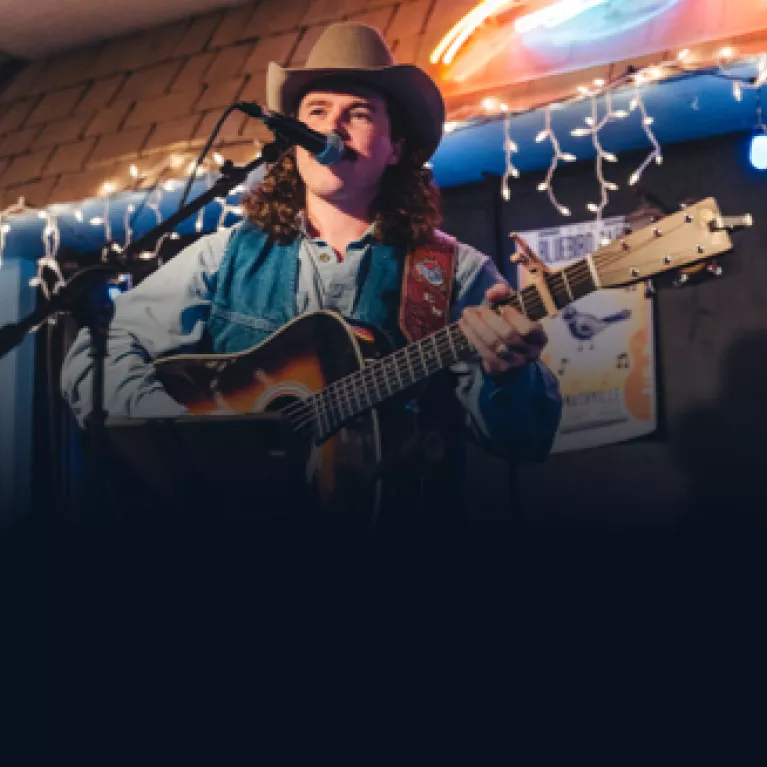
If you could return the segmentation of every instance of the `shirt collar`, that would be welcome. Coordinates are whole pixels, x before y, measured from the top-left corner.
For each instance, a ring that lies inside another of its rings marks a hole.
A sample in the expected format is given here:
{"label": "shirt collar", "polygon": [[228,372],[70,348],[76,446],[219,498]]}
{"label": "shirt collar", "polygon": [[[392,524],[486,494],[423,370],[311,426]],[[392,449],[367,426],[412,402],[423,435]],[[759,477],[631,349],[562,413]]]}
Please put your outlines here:
{"label": "shirt collar", "polygon": [[[313,238],[308,231],[308,223],[305,209],[297,213],[296,220],[297,226],[301,236],[315,243],[324,242],[321,237]],[[373,239],[375,223],[371,223],[359,239],[348,244],[351,245],[363,246],[368,244]]]}

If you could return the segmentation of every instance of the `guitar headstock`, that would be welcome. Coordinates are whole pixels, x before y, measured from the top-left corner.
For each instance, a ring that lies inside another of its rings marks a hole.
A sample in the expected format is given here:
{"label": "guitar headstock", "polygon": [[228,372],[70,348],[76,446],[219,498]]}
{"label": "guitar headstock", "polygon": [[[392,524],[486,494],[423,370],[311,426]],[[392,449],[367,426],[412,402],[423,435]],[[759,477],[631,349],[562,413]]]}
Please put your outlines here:
{"label": "guitar headstock", "polygon": [[732,249],[729,231],[752,225],[751,216],[725,218],[721,216],[717,202],[714,198],[707,198],[631,234],[621,237],[602,248],[591,257],[600,282],[600,287],[607,288],[624,286],[646,280],[652,276],[693,266]]}

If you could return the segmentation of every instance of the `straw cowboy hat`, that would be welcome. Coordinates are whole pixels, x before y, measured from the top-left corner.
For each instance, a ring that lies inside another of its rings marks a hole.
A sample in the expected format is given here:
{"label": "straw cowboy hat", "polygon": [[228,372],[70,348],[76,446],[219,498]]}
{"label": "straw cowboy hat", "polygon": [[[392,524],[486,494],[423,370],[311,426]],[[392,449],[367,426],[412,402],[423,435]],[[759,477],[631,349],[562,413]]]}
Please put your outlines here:
{"label": "straw cowboy hat", "polygon": [[396,101],[401,110],[406,135],[414,145],[427,151],[429,156],[435,151],[441,139],[445,117],[445,108],[441,93],[433,80],[420,68],[405,64],[396,64],[393,55],[378,30],[364,24],[345,22],[328,26],[318,39],[308,57],[304,68],[284,68],[271,61],[267,70],[266,91],[268,108],[283,113],[289,113],[297,108],[299,99],[313,82],[323,78],[343,76],[372,88]]}

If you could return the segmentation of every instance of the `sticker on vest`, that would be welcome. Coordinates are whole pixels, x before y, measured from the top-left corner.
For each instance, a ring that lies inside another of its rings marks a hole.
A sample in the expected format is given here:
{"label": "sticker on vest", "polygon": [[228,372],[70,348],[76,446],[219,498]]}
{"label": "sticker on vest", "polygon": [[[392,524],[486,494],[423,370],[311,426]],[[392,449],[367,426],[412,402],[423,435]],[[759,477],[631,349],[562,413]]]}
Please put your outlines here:
{"label": "sticker on vest", "polygon": [[441,286],[444,282],[444,274],[440,265],[434,259],[426,259],[416,263],[415,266],[417,273],[435,287]]}

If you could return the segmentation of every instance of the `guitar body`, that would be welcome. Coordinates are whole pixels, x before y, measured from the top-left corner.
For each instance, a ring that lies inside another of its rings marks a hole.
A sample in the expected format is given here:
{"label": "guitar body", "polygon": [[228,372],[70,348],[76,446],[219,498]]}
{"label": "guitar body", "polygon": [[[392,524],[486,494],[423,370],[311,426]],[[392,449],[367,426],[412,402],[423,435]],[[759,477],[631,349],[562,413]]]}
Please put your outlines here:
{"label": "guitar body", "polygon": [[305,463],[309,505],[340,520],[373,521],[379,512],[383,482],[377,472],[388,442],[397,443],[399,428],[409,419],[404,410],[388,406],[387,428],[382,431],[380,413],[374,408],[351,420],[325,439],[318,441],[312,431],[312,413],[302,409],[301,404],[306,398],[364,367],[366,360],[379,357],[390,350],[385,339],[375,328],[350,326],[337,314],[325,310],[300,316],[254,348],[235,354],[181,355],[155,361],[157,376],[169,394],[196,415],[245,414],[281,411],[289,413],[304,438],[299,440],[302,452],[299,458]]}

